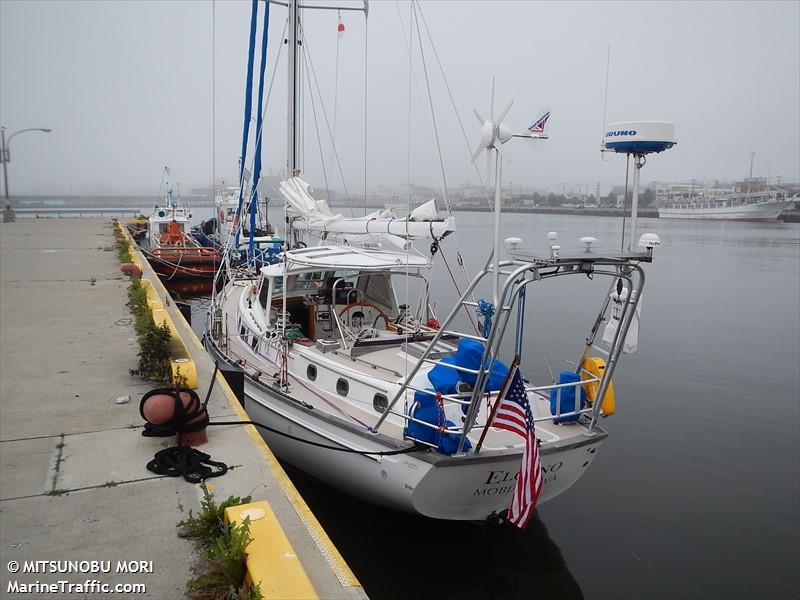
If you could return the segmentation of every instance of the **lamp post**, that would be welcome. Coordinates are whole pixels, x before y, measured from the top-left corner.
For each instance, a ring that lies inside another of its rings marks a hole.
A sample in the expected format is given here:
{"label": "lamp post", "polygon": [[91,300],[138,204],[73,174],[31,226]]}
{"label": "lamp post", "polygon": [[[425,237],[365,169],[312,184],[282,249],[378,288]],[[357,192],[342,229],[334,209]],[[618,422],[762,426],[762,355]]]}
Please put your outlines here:
{"label": "lamp post", "polygon": [[10,154],[9,149],[11,140],[18,134],[31,131],[38,131],[46,133],[50,133],[52,130],[48,128],[28,128],[17,131],[10,135],[7,140],[5,135],[6,127],[0,127],[0,139],[2,142],[0,157],[2,160],[3,168],[6,204],[9,204],[8,178],[7,173],[7,168],[6,164],[10,161]]}

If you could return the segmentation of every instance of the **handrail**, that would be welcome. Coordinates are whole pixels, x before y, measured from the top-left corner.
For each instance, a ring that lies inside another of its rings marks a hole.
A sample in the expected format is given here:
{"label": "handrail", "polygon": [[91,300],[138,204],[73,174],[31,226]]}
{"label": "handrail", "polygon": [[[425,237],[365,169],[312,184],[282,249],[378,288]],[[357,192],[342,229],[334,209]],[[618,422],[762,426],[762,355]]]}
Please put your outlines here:
{"label": "handrail", "polygon": [[[613,277],[615,281],[622,280],[628,290],[628,300],[623,308],[622,321],[611,347],[608,364],[602,378],[583,379],[573,383],[527,388],[530,392],[581,386],[591,383],[599,383],[598,397],[604,397],[633,317],[644,282],[644,273],[638,262],[649,259],[646,255],[604,257],[593,255],[586,257],[580,256],[561,259],[536,258],[527,260],[518,257],[501,263],[500,267],[507,276],[498,301],[499,307],[492,329],[485,340],[483,362],[484,368],[478,374],[470,402],[470,408],[465,419],[458,451],[463,451],[463,443],[475,424],[480,400],[484,395],[484,388],[499,351],[499,342],[507,326],[509,316],[521,289],[534,281],[571,274],[598,274]],[[392,409],[407,390],[412,389],[411,382],[417,374],[423,363],[447,364],[428,358],[432,348],[438,343],[444,333],[453,333],[448,328],[477,285],[492,270],[488,264],[474,278],[448,316],[426,350],[409,373],[372,431],[377,431],[389,414],[397,414]],[[593,407],[568,413],[560,413],[560,405],[555,415],[535,419],[535,421],[552,420],[575,415],[592,415],[590,426],[593,430],[599,414],[600,402],[595,402]],[[602,308],[591,329],[584,352],[576,370],[580,373],[584,358],[592,346],[609,304],[607,294]],[[451,402],[464,403],[453,398],[446,398]],[[546,273],[540,273],[539,269],[546,269]]]}

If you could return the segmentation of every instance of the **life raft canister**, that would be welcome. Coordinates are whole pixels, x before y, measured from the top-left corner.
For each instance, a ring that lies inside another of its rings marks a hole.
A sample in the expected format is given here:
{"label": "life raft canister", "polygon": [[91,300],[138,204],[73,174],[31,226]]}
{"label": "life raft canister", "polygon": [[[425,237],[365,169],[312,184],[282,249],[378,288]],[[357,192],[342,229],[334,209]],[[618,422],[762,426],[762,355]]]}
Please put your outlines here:
{"label": "life raft canister", "polygon": [[[599,357],[589,357],[584,360],[581,372],[581,379],[584,380],[596,378],[601,380],[605,372],[606,366],[605,360]],[[613,382],[610,381],[601,405],[601,415],[606,417],[614,414],[615,410],[615,403]],[[599,391],[599,382],[595,382],[586,383],[583,387],[586,391],[588,403],[593,404]]]}

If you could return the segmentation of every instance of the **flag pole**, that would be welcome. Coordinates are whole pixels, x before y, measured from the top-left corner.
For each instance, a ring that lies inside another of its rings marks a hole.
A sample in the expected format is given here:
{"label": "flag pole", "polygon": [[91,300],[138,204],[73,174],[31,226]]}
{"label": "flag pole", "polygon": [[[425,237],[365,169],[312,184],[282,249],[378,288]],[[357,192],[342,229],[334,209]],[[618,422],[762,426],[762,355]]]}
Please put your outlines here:
{"label": "flag pole", "polygon": [[493,421],[502,399],[507,391],[507,389],[513,377],[514,371],[519,367],[520,357],[517,353],[512,361],[511,365],[498,393],[497,398],[494,404],[490,415],[482,432],[474,452],[478,453]]}

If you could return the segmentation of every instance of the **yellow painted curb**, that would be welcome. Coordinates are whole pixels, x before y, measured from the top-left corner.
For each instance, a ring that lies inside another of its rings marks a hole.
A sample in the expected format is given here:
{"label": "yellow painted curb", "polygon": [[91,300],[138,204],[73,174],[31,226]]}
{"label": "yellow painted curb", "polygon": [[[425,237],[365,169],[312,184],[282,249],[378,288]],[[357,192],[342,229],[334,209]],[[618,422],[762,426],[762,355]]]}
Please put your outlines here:
{"label": "yellow painted curb", "polygon": [[[267,465],[311,537],[333,572],[343,587],[361,587],[360,583],[333,543],[284,470],[254,425],[246,425],[245,427],[254,444],[261,454]],[[221,373],[217,373],[217,381],[225,394],[230,406],[240,420],[251,420],[238,401],[235,394]]]}
{"label": "yellow painted curb", "polygon": [[311,600],[319,598],[300,561],[270,506],[265,500],[248,504],[225,508],[225,521],[238,525],[246,518],[250,518],[250,533],[252,540],[247,548],[245,584],[249,587],[259,585],[261,594],[265,600]]}
{"label": "yellow painted curb", "polygon": [[144,265],[145,260],[126,228],[118,221],[116,226],[128,243],[132,261],[142,270],[141,284],[146,290],[148,305],[151,311],[155,325],[162,326],[165,322],[170,332],[170,344],[169,342],[171,371],[174,380],[182,380],[184,385],[189,388],[197,389],[198,385],[197,368],[188,351],[179,330],[176,327],[161,298],[169,298],[168,292],[156,275],[152,276],[146,275]]}
{"label": "yellow painted curb", "polygon": [[[254,425],[244,426],[252,441],[308,532],[315,544],[339,582],[344,588],[362,587],[360,583],[292,482]],[[222,373],[218,371],[216,379],[230,407],[236,414],[239,420],[250,420]],[[179,312],[177,318],[183,321],[187,332],[185,336],[193,341],[197,349],[205,353],[205,348],[183,316]],[[148,280],[143,279],[142,284],[148,286],[148,304],[153,294],[153,299],[159,301],[160,293],[154,289],[156,285],[166,294],[166,290],[160,280],[155,284]],[[134,263],[145,271],[140,261],[144,258],[132,243]],[[119,226],[125,236],[132,241],[124,227]]]}

